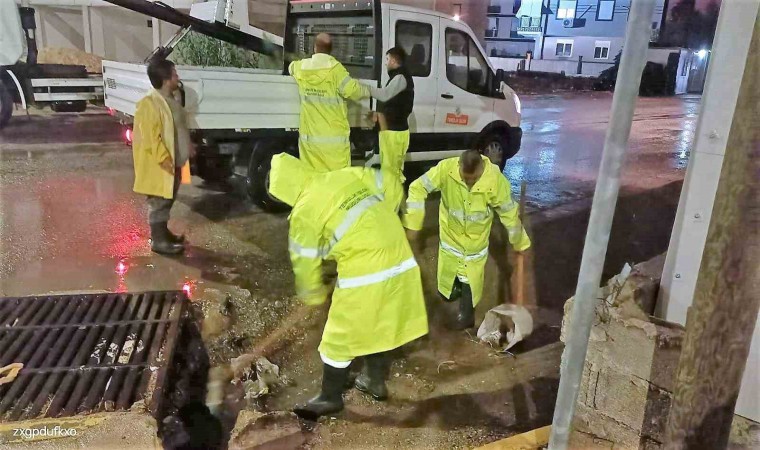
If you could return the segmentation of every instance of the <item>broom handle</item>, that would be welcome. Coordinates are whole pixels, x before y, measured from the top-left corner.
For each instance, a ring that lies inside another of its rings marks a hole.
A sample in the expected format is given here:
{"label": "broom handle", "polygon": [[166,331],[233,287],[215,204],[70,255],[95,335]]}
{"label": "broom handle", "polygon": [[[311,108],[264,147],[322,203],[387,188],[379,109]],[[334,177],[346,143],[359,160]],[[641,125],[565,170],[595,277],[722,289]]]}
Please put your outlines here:
{"label": "broom handle", "polygon": [[[523,253],[517,254],[517,260],[516,262],[517,266],[516,270],[517,274],[516,301],[515,303],[521,307],[524,303],[524,257]],[[519,204],[519,217],[522,222],[524,216],[526,192],[527,183],[524,180],[521,185]]]}

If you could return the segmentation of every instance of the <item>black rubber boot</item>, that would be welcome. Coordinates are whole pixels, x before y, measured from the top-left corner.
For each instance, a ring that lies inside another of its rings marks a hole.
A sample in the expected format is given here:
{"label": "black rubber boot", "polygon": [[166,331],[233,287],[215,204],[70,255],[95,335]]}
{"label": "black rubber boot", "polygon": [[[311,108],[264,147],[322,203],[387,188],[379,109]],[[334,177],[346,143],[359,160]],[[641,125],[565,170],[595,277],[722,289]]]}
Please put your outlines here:
{"label": "black rubber boot", "polygon": [[156,253],[168,255],[175,255],[180,254],[184,251],[184,247],[182,244],[169,241],[167,222],[162,222],[160,223],[154,223],[150,224],[151,232],[151,250]]}
{"label": "black rubber boot", "polygon": [[365,358],[365,363],[362,372],[357,378],[354,385],[359,390],[370,395],[376,400],[383,401],[388,398],[388,392],[386,384],[390,368],[392,362],[389,354],[385,352],[376,354],[368,355]]}
{"label": "black rubber boot", "polygon": [[457,317],[456,329],[461,330],[475,327],[474,312],[471,289],[469,285],[462,283],[462,296],[459,302],[459,311]]}
{"label": "black rubber boot", "polygon": [[342,395],[348,378],[349,368],[341,369],[324,364],[323,371],[322,389],[320,394],[312,399],[304,405],[299,405],[294,408],[294,413],[303,419],[308,420],[315,421],[321,416],[332,414],[342,411],[344,407]]}
{"label": "black rubber boot", "polygon": [[180,244],[184,244],[185,242],[185,236],[183,235],[176,235],[173,233],[171,231],[168,227],[168,222],[167,225],[167,229],[166,229],[168,241],[174,243]]}

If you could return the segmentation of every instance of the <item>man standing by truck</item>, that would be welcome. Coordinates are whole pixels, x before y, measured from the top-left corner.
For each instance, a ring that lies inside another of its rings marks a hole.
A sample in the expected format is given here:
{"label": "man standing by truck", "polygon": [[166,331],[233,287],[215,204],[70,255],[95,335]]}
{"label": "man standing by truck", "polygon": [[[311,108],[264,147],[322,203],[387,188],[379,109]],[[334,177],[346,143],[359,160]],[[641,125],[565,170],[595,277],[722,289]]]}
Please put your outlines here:
{"label": "man standing by truck", "polygon": [[162,254],[178,254],[184,251],[184,237],[172,234],[168,228],[170,212],[176,198],[180,182],[190,183],[189,159],[193,150],[183,107],[173,96],[179,88],[180,81],[173,62],[166,60],[154,60],[148,65],[147,72],[153,89],[137,104],[134,120],[133,154],[135,175],[134,191],[148,196],[149,218],[152,251]]}
{"label": "man standing by truck", "polygon": [[482,295],[490,232],[495,210],[508,233],[509,241],[516,252],[523,252],[531,246],[531,242],[518,216],[518,205],[511,197],[510,183],[495,164],[476,150],[467,150],[458,158],[450,158],[442,161],[410,185],[403,222],[413,241],[423,224],[426,198],[433,192],[441,191],[441,202],[439,211],[440,245],[438,257],[438,290],[447,299],[454,302],[461,293],[456,329],[466,329],[474,326],[474,308],[480,300]]}
{"label": "man standing by truck", "polygon": [[289,67],[289,72],[297,82],[301,99],[299,134],[299,149],[300,159],[317,172],[327,172],[351,166],[350,130],[345,99],[356,100],[369,97],[369,89],[351,77],[343,65],[330,54],[332,50],[332,40],[330,35],[323,33],[316,35],[314,49],[315,54],[310,58],[292,62]]}
{"label": "man standing by truck", "polygon": [[412,111],[414,103],[414,84],[413,79],[406,66],[406,54],[402,47],[392,47],[386,54],[386,61],[389,77],[389,81],[384,88],[371,88],[371,96],[378,100],[377,115],[379,130],[379,143],[381,167],[385,182],[389,187],[386,191],[386,197],[397,212],[403,199],[403,184],[405,180],[403,173],[405,156],[409,146],[410,136],[408,118]]}
{"label": "man standing by truck", "polygon": [[355,387],[382,401],[388,396],[385,382],[391,365],[390,351],[427,334],[428,324],[420,272],[398,217],[383,198],[377,170],[357,167],[324,173],[315,173],[301,161],[287,154],[273,156],[269,190],[271,194],[293,208],[289,218],[289,249],[295,277],[296,293],[308,305],[320,305],[327,301],[329,290],[323,283],[322,260],[336,260],[338,276],[319,350],[324,365],[321,394],[294,410],[299,416],[311,420],[343,410],[343,396],[352,360],[358,357],[365,357],[364,373],[357,378]]}

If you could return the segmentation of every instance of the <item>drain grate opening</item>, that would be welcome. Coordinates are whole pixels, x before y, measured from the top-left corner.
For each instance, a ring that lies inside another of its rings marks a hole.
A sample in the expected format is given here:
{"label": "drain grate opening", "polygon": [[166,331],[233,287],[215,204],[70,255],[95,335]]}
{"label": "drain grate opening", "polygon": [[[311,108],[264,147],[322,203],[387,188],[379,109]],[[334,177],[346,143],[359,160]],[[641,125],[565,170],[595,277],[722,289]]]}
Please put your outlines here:
{"label": "drain grate opening", "polygon": [[11,383],[0,385],[0,422],[24,420],[40,417],[61,417],[105,411],[127,410],[137,401],[144,401],[154,416],[158,417],[187,302],[186,296],[181,291],[159,292],[26,297],[20,298],[0,298],[0,368],[12,363],[22,363],[23,367]]}

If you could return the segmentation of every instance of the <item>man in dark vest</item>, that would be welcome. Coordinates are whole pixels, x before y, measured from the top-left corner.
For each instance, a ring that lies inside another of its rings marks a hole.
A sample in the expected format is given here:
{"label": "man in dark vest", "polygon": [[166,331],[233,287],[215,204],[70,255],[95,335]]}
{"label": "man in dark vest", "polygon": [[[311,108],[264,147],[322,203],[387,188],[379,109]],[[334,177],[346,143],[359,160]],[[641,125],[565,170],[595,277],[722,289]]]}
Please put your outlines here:
{"label": "man in dark vest", "polygon": [[386,53],[386,63],[390,79],[384,88],[371,88],[372,97],[378,100],[377,113],[377,121],[380,129],[379,134],[379,142],[381,166],[384,182],[386,199],[398,210],[404,196],[403,187],[404,179],[403,170],[405,155],[409,146],[410,136],[408,118],[412,111],[414,102],[414,80],[405,66],[406,54],[402,47],[393,47]]}

